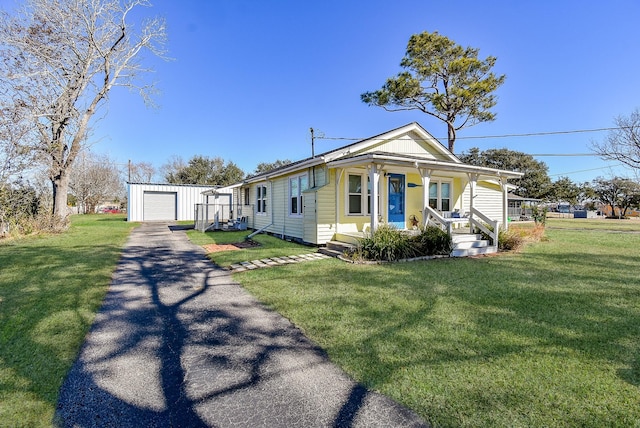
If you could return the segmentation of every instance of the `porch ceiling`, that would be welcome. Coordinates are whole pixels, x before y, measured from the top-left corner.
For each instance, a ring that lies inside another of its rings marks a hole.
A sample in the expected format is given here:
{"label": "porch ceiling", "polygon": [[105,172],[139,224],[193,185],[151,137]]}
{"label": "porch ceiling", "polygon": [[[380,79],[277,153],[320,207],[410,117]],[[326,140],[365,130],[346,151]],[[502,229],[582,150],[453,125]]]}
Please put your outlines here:
{"label": "porch ceiling", "polygon": [[343,168],[348,167],[365,167],[369,165],[375,164],[382,167],[389,166],[411,169],[425,169],[434,171],[445,171],[450,173],[465,174],[477,174],[482,178],[494,178],[498,177],[513,178],[519,178],[523,176],[523,173],[476,166],[460,163],[440,161],[405,155],[399,155],[387,153],[373,152],[335,160],[327,163],[327,166],[332,168],[339,167]]}

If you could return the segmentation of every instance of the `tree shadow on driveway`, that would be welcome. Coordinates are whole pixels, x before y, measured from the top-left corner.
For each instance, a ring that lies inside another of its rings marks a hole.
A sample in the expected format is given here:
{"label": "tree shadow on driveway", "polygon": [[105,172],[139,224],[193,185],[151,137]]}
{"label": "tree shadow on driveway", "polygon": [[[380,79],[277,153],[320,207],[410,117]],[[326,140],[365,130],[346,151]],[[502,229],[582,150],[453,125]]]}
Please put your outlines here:
{"label": "tree shadow on driveway", "polygon": [[174,427],[253,426],[417,426],[424,424],[415,415],[386,398],[362,388],[329,362],[325,354],[285,319],[262,306],[232,280],[229,274],[210,263],[198,248],[187,241],[183,233],[158,224],[142,226],[134,231],[114,275],[109,293],[78,358],[62,387],[56,417],[57,426],[170,426]]}

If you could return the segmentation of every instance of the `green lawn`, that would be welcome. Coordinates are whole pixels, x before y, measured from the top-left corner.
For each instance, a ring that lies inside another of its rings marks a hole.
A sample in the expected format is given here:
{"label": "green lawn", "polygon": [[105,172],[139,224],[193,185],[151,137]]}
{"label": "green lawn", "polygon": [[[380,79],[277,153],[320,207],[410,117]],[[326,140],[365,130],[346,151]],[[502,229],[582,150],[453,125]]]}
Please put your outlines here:
{"label": "green lawn", "polygon": [[[437,426],[449,427],[468,426],[640,426],[640,233],[602,231],[599,221],[574,220],[583,230],[553,228],[555,221],[550,222],[546,241],[530,245],[521,253],[471,259],[448,259],[381,265],[351,265],[333,259],[234,274],[235,278],[259,298],[289,318],[329,353],[330,357],[361,382],[400,401]],[[628,230],[629,221],[607,221],[611,229]],[[640,232],[640,223],[634,221],[635,230]]]}
{"label": "green lawn", "polygon": [[[558,224],[550,220],[547,241],[530,245],[521,253],[471,259],[449,259],[381,265],[352,265],[333,259],[257,270],[234,275],[244,286],[296,323],[338,363],[365,385],[394,397],[438,426],[640,426],[640,233],[640,222],[606,220],[616,232],[603,231],[599,223],[575,219],[580,228]],[[0,243],[0,426],[50,426],[61,382],[72,363],[105,294],[122,247],[133,224],[124,222],[122,216],[74,216],[69,234]],[[307,252],[314,249],[258,234],[262,247],[214,254],[213,259],[220,263]],[[188,233],[199,244],[241,241],[247,235]]]}
{"label": "green lawn", "polygon": [[70,231],[61,235],[34,237],[0,244],[0,426],[50,426],[57,401],[59,389],[66,374],[75,359],[80,346],[104,297],[123,245],[133,224],[125,222],[122,215],[73,216]]}

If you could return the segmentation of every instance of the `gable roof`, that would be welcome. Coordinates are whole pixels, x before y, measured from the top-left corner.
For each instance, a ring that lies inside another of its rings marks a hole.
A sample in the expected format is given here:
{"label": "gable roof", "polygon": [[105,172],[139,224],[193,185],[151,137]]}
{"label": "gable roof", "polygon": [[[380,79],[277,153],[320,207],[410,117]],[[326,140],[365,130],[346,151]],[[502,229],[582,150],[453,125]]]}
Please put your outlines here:
{"label": "gable roof", "polygon": [[[450,169],[460,172],[505,176],[510,177],[519,177],[523,174],[483,167],[476,167],[464,163],[421,126],[416,121],[368,138],[295,162],[267,172],[248,177],[243,181],[247,183],[261,181],[300,170],[306,168],[326,164],[330,166],[343,166],[354,165],[368,160],[385,162],[402,162],[427,168]],[[420,152],[408,154],[385,151],[387,143],[402,140],[416,147]]]}

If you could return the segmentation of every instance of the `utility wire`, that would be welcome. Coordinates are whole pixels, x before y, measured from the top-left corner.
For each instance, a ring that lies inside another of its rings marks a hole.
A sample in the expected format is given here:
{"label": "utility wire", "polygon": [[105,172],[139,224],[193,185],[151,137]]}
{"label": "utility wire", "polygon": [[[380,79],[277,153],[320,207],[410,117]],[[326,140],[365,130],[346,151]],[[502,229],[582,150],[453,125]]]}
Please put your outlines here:
{"label": "utility wire", "polygon": [[[537,132],[496,135],[478,136],[458,136],[455,140],[472,139],[481,139],[502,138],[525,137],[539,136],[558,135],[582,133],[586,133],[610,131],[631,128],[629,127],[610,127],[606,128],[582,129],[577,130],[559,131]],[[350,141],[373,140],[385,140],[382,138],[361,138],[339,137],[329,137],[323,136],[321,137],[316,137],[316,140],[345,140]],[[448,137],[441,137],[435,139],[447,141]]]}

